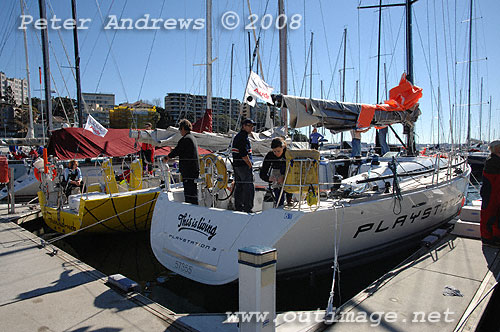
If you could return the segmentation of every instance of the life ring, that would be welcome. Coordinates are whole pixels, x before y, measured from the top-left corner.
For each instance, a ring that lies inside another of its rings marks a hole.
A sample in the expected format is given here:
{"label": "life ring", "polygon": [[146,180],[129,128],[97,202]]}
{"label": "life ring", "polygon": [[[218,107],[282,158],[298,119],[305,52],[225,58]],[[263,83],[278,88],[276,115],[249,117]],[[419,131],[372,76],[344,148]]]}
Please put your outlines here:
{"label": "life ring", "polygon": [[[200,159],[200,175],[204,181],[207,188],[211,188],[214,186],[218,189],[222,189],[226,188],[228,181],[227,169],[225,164],[222,158],[213,154],[207,154]],[[213,181],[213,176],[216,176],[215,183]]]}
{"label": "life ring", "polygon": [[[48,174],[51,174],[51,180],[54,181],[57,175],[57,170],[55,166],[51,164],[46,164],[47,170],[48,170]],[[34,171],[34,175],[36,179],[40,182],[41,182],[41,176],[42,172],[37,168],[35,166]]]}

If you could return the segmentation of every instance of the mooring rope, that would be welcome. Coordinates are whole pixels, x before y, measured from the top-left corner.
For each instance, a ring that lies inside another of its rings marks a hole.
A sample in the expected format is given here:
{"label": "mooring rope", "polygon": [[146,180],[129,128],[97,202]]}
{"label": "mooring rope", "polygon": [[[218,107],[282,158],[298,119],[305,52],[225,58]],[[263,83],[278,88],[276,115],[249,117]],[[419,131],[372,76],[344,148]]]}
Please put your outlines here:
{"label": "mooring rope", "polygon": [[[341,233],[341,228],[344,221],[344,212],[345,212],[343,203],[339,202],[335,202],[333,207],[335,211],[335,220],[334,249],[334,260],[333,271],[332,284],[329,297],[324,319],[326,321],[333,317],[334,313],[334,309],[333,304],[335,283],[337,272],[337,270],[340,276],[340,271],[338,261],[338,254],[340,245]],[[338,209],[342,207],[342,218],[340,228],[339,232],[338,217]]]}

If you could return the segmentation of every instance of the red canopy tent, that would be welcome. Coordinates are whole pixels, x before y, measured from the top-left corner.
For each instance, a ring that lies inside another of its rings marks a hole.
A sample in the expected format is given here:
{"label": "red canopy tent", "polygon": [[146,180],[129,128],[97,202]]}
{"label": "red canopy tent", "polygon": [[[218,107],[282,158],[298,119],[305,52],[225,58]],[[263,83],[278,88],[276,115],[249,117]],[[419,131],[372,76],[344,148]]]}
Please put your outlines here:
{"label": "red canopy tent", "polygon": [[[82,128],[64,128],[53,131],[48,144],[48,154],[55,156],[61,160],[93,158],[101,156],[119,157],[140,152],[141,143],[136,143],[135,139],[129,137],[129,129],[108,129],[107,134],[103,137],[95,135],[91,132]],[[173,149],[168,147],[155,148],[155,156],[167,155]],[[199,147],[198,151],[200,155],[211,153],[210,151]]]}

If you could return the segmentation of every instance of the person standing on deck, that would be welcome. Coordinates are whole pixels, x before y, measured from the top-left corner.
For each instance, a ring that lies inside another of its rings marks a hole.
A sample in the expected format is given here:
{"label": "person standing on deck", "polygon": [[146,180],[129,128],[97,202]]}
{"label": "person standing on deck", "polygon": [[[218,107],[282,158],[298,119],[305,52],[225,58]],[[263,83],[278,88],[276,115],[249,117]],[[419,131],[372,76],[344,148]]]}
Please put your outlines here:
{"label": "person standing on deck", "polygon": [[163,158],[164,162],[168,162],[169,158],[173,158],[179,155],[179,170],[181,174],[184,190],[185,202],[198,205],[198,191],[195,181],[199,176],[199,162],[198,147],[196,139],[191,133],[192,125],[190,121],[186,119],[182,119],[179,123],[179,129],[182,136],[177,145],[168,155],[169,156]]}
{"label": "person standing on deck", "polygon": [[314,128],[309,138],[310,148],[313,149],[318,150],[319,148],[319,141],[324,138],[324,136],[317,132],[317,128]]}
{"label": "person standing on deck", "polygon": [[361,156],[361,133],[360,131],[352,130],[350,132],[352,137],[351,144],[352,147],[351,152],[351,157],[354,157]]}
{"label": "person standing on deck", "polygon": [[290,204],[292,200],[292,194],[288,193],[284,191],[280,197],[281,192],[285,178],[286,168],[286,143],[283,138],[279,137],[273,139],[271,143],[271,151],[267,153],[264,159],[259,175],[262,180],[269,183],[272,189],[275,202],[277,206],[283,206],[285,197],[287,198],[287,204]]}
{"label": "person standing on deck", "polygon": [[480,223],[481,239],[484,245],[500,248],[500,140],[494,140],[488,145],[491,153],[487,160],[486,160],[483,172],[483,183],[480,192],[482,199]]}
{"label": "person standing on deck", "polygon": [[235,183],[234,194],[235,210],[250,213],[252,212],[255,192],[253,175],[252,170],[252,152],[250,142],[248,136],[252,131],[255,123],[252,119],[245,119],[242,123],[242,127],[239,133],[234,137],[232,145],[233,167],[234,171]]}
{"label": "person standing on deck", "polygon": [[[155,148],[152,144],[144,143],[142,143],[140,153],[143,164],[144,170],[147,170],[148,174],[152,172],[153,168],[153,164]],[[151,123],[147,122],[146,121],[144,130],[150,130],[153,128],[152,127]]]}

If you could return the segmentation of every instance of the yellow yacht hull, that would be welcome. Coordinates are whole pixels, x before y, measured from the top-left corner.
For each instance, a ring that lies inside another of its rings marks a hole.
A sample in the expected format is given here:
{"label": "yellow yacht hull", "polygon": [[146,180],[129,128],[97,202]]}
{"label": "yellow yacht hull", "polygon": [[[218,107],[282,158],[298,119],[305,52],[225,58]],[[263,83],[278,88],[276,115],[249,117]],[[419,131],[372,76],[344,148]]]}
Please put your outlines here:
{"label": "yellow yacht hull", "polygon": [[80,230],[90,233],[101,233],[132,232],[148,230],[150,228],[153,211],[160,189],[156,190],[142,190],[108,195],[100,195],[103,197],[98,197],[86,198],[84,194],[80,199],[79,210],[61,209],[47,206],[45,196],[43,192],[38,192],[41,209],[44,221],[50,228],[57,232],[66,234]]}

